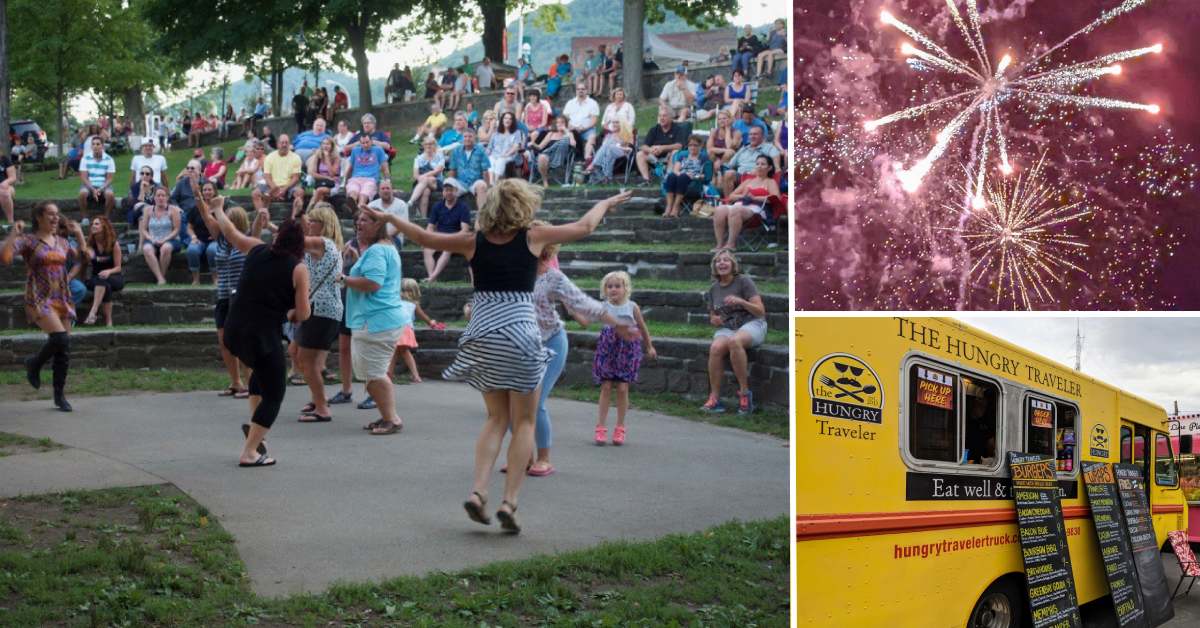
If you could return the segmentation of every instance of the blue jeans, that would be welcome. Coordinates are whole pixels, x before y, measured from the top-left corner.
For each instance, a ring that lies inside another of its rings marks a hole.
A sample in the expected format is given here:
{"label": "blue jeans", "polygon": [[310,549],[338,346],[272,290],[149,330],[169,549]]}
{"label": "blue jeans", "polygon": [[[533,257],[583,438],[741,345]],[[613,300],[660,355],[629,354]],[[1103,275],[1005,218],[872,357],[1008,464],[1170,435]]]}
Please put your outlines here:
{"label": "blue jeans", "polygon": [[747,52],[742,52],[740,53],[736,53],[732,56],[731,71],[741,70],[744,76],[748,77],[750,65],[755,56],[753,53]]}
{"label": "blue jeans", "polygon": [[207,257],[207,266],[210,272],[215,272],[216,246],[216,241],[211,241],[206,243],[196,239],[191,242],[187,247],[186,254],[189,270],[194,273],[199,272],[201,265],[201,257]]}
{"label": "blue jeans", "polygon": [[550,339],[543,343],[546,348],[554,352],[554,356],[548,365],[541,384],[541,389],[536,414],[536,448],[541,449],[550,449],[552,442],[552,434],[550,417],[545,405],[547,399],[562,373],[565,367],[568,348],[567,332],[563,329],[559,329]]}

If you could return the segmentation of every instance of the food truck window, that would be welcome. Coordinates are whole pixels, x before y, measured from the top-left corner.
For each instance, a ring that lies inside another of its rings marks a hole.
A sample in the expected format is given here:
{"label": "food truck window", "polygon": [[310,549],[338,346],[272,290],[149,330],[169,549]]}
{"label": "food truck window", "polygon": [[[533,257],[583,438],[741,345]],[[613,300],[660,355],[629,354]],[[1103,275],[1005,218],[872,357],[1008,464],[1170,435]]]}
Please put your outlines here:
{"label": "food truck window", "polygon": [[1054,403],[1041,398],[1027,397],[1025,404],[1026,452],[1043,454],[1051,456],[1056,455],[1055,428],[1056,407]]}
{"label": "food truck window", "polygon": [[1055,444],[1056,470],[1061,473],[1073,473],[1076,468],[1076,452],[1078,412],[1074,406],[1056,402],[1056,421]]}
{"label": "food truck window", "polygon": [[959,461],[958,450],[959,436],[958,425],[959,393],[960,385],[958,375],[917,364],[910,368],[909,450],[915,458],[926,460],[954,462]]}
{"label": "food truck window", "polygon": [[1131,428],[1123,426],[1120,432],[1120,444],[1121,448],[1120,461],[1123,463],[1133,463],[1132,446],[1133,433]]}
{"label": "food truck window", "polygon": [[1178,486],[1178,476],[1170,440],[1165,433],[1155,432],[1155,481],[1158,486]]}
{"label": "food truck window", "polygon": [[911,367],[909,373],[909,450],[913,457],[922,460],[991,466],[995,464],[998,456],[996,439],[1000,394],[998,386],[991,382],[979,379],[969,374],[918,364]]}

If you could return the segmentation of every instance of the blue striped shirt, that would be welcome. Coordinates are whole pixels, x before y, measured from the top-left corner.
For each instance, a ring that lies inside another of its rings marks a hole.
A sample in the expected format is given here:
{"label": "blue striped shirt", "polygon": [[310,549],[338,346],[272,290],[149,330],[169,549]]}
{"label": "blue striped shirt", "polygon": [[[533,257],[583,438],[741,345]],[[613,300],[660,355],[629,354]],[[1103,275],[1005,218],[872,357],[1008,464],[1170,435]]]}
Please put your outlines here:
{"label": "blue striped shirt", "polygon": [[101,158],[96,158],[90,152],[81,157],[79,172],[86,172],[91,186],[98,189],[104,187],[107,173],[116,173],[115,162],[107,153],[102,153]]}

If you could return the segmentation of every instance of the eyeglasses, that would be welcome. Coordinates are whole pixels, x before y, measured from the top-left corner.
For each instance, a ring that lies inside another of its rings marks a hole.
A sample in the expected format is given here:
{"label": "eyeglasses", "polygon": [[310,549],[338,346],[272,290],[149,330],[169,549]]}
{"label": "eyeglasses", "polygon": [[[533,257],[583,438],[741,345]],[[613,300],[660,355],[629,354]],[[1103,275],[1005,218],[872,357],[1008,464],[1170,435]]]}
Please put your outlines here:
{"label": "eyeglasses", "polygon": [[143,176],[153,176],[153,173],[148,171],[144,171],[140,173]]}
{"label": "eyeglasses", "polygon": [[186,170],[190,171],[194,171],[195,169],[196,168],[192,167],[188,166],[190,167],[186,167]]}

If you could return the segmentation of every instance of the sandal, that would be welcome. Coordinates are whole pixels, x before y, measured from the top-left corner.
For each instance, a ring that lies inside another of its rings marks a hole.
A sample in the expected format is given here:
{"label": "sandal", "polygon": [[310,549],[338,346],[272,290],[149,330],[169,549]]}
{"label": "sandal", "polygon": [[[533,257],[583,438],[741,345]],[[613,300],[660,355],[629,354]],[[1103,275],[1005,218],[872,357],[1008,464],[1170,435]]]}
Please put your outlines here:
{"label": "sandal", "polygon": [[303,406],[300,412],[300,415],[309,414],[315,411],[315,403],[309,402]]}
{"label": "sandal", "polygon": [[496,516],[500,521],[502,529],[511,534],[519,534],[521,530],[519,523],[516,518],[515,514],[517,510],[516,506],[504,499],[502,506],[508,506],[509,510],[505,510],[497,509]]}
{"label": "sandal", "polygon": [[239,467],[261,467],[272,466],[276,464],[276,460],[267,456],[264,454],[260,454],[259,458],[255,461],[251,463],[239,462]]}
{"label": "sandal", "polygon": [[485,510],[487,502],[486,497],[477,491],[473,491],[472,495],[479,498],[479,503],[477,504],[469,499],[464,502],[463,506],[471,520],[484,525],[491,525],[491,518],[486,514]]}
{"label": "sandal", "polygon": [[547,463],[543,466],[533,465],[527,471],[527,475],[535,477],[545,477],[554,474],[556,470],[553,465]]}
{"label": "sandal", "polygon": [[248,399],[250,395],[248,389],[240,389],[232,396],[236,399]]}
{"label": "sandal", "polygon": [[317,423],[332,422],[332,415],[321,416],[314,411],[312,412],[308,412],[302,413],[298,421],[302,423]]}
{"label": "sandal", "polygon": [[388,435],[397,433],[401,431],[403,427],[403,424],[385,420],[381,420],[377,426],[369,433],[372,435]]}
{"label": "sandal", "polygon": [[235,395],[238,391],[238,389],[232,386],[231,386],[218,393],[218,396],[223,397],[231,397]]}
{"label": "sandal", "polygon": [[385,422],[381,419],[364,425],[362,429],[366,431],[371,431],[381,426]]}
{"label": "sandal", "polygon": [[302,386],[306,384],[303,374],[295,373],[290,375],[288,379],[288,384],[295,386]]}

